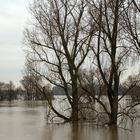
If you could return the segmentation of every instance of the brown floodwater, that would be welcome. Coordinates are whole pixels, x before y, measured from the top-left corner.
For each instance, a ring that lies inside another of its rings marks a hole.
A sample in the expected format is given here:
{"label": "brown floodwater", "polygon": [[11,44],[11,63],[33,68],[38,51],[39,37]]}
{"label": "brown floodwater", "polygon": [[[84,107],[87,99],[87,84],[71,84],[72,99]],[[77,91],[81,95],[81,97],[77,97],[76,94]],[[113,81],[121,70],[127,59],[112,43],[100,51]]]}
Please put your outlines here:
{"label": "brown floodwater", "polygon": [[67,124],[69,123],[63,124],[47,124],[46,119],[46,111],[45,107],[39,103],[37,103],[21,102],[17,101],[19,102],[11,102],[13,103],[5,102],[0,102],[0,140],[140,140],[140,126],[138,121],[134,126],[131,126],[130,130],[125,130],[121,128],[113,129],[106,127],[97,126],[90,123],[81,123],[77,125]]}

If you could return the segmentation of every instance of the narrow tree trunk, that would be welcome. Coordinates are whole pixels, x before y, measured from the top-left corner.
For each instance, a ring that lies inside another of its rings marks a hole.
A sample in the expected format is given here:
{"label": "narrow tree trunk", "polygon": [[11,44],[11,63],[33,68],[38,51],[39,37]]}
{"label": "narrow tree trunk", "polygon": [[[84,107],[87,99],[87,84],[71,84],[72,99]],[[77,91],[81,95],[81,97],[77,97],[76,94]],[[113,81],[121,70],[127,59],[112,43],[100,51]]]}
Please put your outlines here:
{"label": "narrow tree trunk", "polygon": [[77,101],[74,101],[73,103],[72,110],[72,114],[71,118],[72,122],[78,122],[78,106]]}
{"label": "narrow tree trunk", "polygon": [[118,108],[118,104],[115,100],[112,104],[110,116],[109,120],[110,118],[109,123],[109,125],[112,126],[117,126],[117,118]]}
{"label": "narrow tree trunk", "polygon": [[117,91],[115,92],[116,91],[112,92],[113,99],[110,101],[110,105],[111,111],[110,116],[109,120],[110,118],[109,122],[109,125],[112,126],[117,126],[117,121],[118,107],[118,92]]}
{"label": "narrow tree trunk", "polygon": [[72,122],[77,122],[78,120],[78,110],[79,112],[78,107],[78,92],[77,81],[77,77],[75,76],[73,77],[72,86],[72,96],[73,100],[72,107],[72,115],[71,113]]}

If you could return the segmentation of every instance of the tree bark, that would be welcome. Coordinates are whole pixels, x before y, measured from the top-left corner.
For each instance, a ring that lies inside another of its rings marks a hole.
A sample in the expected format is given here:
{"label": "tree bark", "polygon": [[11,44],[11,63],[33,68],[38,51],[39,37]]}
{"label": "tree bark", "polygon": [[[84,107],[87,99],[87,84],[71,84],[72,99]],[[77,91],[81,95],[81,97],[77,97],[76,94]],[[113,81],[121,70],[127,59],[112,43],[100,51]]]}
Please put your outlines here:
{"label": "tree bark", "polygon": [[71,116],[72,122],[77,122],[78,120],[78,111],[79,113],[78,104],[78,92],[77,79],[77,75],[74,75],[72,81],[72,96],[73,100],[72,105],[72,112]]}

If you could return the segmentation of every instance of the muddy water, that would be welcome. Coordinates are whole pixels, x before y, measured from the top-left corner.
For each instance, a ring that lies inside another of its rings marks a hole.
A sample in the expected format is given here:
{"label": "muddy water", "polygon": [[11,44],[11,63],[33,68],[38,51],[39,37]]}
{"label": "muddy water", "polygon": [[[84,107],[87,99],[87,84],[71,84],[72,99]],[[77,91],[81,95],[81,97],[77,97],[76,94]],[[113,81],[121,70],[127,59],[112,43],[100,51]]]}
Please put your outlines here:
{"label": "muddy water", "polygon": [[78,125],[66,124],[47,124],[46,121],[45,115],[46,111],[44,107],[38,103],[32,104],[34,103],[20,102],[11,102],[13,103],[5,102],[0,102],[0,140],[140,140],[140,127],[138,123],[130,129],[133,131],[126,130],[120,129],[122,128],[115,129],[111,129],[103,127],[96,126],[89,123],[83,123]]}

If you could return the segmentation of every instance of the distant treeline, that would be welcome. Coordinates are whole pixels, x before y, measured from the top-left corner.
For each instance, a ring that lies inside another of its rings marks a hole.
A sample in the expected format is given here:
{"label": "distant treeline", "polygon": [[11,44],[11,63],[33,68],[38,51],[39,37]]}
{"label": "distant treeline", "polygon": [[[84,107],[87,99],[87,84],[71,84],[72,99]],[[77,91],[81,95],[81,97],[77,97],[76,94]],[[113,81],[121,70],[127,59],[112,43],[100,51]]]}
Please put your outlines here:
{"label": "distant treeline", "polygon": [[[23,85],[19,87],[16,87],[11,80],[9,83],[0,82],[0,101],[8,100],[9,101],[21,99],[22,100],[46,100],[47,97],[52,98],[51,95],[52,97],[51,92],[51,90],[47,91],[49,90],[46,91],[47,88],[45,88],[40,86],[40,87],[39,89],[38,85],[34,85],[30,82],[30,84],[29,83],[26,85],[29,85],[24,87]],[[32,87],[31,85],[32,84]]]}
{"label": "distant treeline", "polygon": [[1,101],[5,100],[9,100],[9,101],[18,99],[20,97],[18,96],[23,96],[23,93],[25,93],[23,89],[20,87],[16,88],[12,81],[11,81],[8,83],[0,82],[0,99]]}
{"label": "distant treeline", "polygon": [[[21,83],[22,85],[21,87],[17,87],[14,85],[12,81],[11,81],[8,83],[0,82],[0,101],[7,100],[11,101],[12,100],[16,100],[20,99],[25,100],[45,100],[48,98],[52,99],[54,95],[65,95],[65,92],[63,88],[58,86],[55,86],[51,87],[51,85],[47,84],[46,86],[38,85],[37,86],[37,82],[33,81],[30,78],[30,82],[25,82],[25,78],[23,83],[23,79]],[[133,79],[134,79],[133,77],[129,77],[126,81],[121,84],[119,90],[119,95],[122,95],[126,90],[126,95],[128,95],[133,97],[135,96],[139,97],[140,95],[140,85],[135,83]],[[85,89],[87,89],[87,91],[92,91],[93,95],[99,95],[97,96],[107,95],[106,91],[107,91],[105,86],[102,84],[92,83],[86,83],[83,88],[79,86],[79,90],[78,88],[80,94],[79,96],[84,94],[84,95],[88,94],[85,92]],[[71,88],[69,85],[69,95],[71,95]],[[129,90],[127,92],[127,90],[129,86]],[[35,82],[36,84],[33,83]],[[26,78],[27,80],[27,77]]]}

